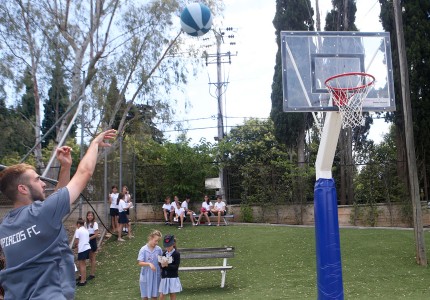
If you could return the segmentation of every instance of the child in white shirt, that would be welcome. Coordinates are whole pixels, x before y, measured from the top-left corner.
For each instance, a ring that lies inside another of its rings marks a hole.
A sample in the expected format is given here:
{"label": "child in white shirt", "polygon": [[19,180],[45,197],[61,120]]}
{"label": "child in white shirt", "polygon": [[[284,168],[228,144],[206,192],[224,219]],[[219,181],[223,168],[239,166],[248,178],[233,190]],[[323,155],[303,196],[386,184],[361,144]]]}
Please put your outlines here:
{"label": "child in white shirt", "polygon": [[180,220],[180,226],[178,226],[178,229],[182,229],[183,227],[183,222],[185,215],[185,211],[184,209],[179,202],[174,202],[176,203],[175,214],[176,217],[179,223]]}
{"label": "child in white shirt", "polygon": [[75,232],[75,248],[77,245],[78,251],[78,262],[80,274],[79,279],[78,286],[82,286],[86,285],[86,260],[89,259],[90,250],[91,248],[89,242],[89,234],[88,230],[84,227],[85,221],[81,218],[79,218],[76,224],[77,229]]}
{"label": "child in white shirt", "polygon": [[171,203],[171,199],[169,195],[165,198],[165,202],[162,207],[165,220],[165,225],[171,225],[172,223],[172,219],[175,212],[174,208]]}
{"label": "child in white shirt", "polygon": [[217,215],[217,226],[220,226],[220,217],[225,215],[226,213],[226,206],[224,201],[222,201],[222,196],[220,195],[217,196],[217,201],[211,211],[216,217]]}

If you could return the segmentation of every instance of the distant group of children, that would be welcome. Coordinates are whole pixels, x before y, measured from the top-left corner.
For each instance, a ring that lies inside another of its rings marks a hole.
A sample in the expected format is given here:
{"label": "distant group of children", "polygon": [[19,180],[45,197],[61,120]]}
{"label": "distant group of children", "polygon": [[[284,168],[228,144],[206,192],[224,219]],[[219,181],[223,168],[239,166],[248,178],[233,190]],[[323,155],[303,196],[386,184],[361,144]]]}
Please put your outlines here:
{"label": "distant group of children", "polygon": [[147,244],[140,249],[137,260],[138,260],[138,264],[141,268],[139,281],[141,296],[143,300],[150,299],[159,299],[164,300],[166,295],[170,295],[170,299],[172,300],[176,299],[176,293],[182,292],[182,286],[178,274],[178,270],[180,263],[180,254],[176,247],[176,241],[174,235],[167,234],[163,240],[164,251],[157,245],[162,238],[161,232],[157,230],[153,230],[149,235]]}
{"label": "distant group of children", "polygon": [[[99,233],[98,228],[98,224],[95,220],[94,212],[88,211],[86,215],[86,219],[85,221],[81,218],[79,218],[76,224],[77,228],[75,232],[75,248],[77,248],[78,256],[78,267],[79,275],[77,279],[77,286],[83,286],[87,284],[87,280],[91,280],[95,278],[96,263],[97,243],[97,238]],[[86,262],[88,259],[90,262],[90,275],[86,278]]]}
{"label": "distant group of children", "polygon": [[226,215],[226,205],[224,201],[222,201],[222,196],[218,194],[215,204],[212,203],[208,195],[204,195],[204,201],[203,201],[197,221],[196,220],[196,213],[189,209],[190,197],[186,195],[186,199],[181,203],[179,199],[175,194],[173,203],[171,203],[171,199],[169,195],[165,198],[165,202],[162,207],[166,226],[167,225],[174,225],[174,223],[178,223],[178,227],[179,229],[183,228],[183,223],[189,216],[190,221],[193,226],[198,226],[203,216],[204,216],[207,222],[207,225],[211,225],[210,219],[209,217],[213,215],[217,217],[217,226],[220,226],[221,216]]}
{"label": "distant group of children", "polygon": [[122,237],[123,233],[127,234],[129,238],[135,238],[132,234],[132,230],[130,225],[129,212],[133,205],[129,191],[127,186],[122,186],[122,192],[118,194],[118,187],[113,184],[111,192],[109,195],[110,209],[110,214],[112,222],[112,227],[113,231],[117,231],[118,235],[118,241],[122,242],[126,241]]}

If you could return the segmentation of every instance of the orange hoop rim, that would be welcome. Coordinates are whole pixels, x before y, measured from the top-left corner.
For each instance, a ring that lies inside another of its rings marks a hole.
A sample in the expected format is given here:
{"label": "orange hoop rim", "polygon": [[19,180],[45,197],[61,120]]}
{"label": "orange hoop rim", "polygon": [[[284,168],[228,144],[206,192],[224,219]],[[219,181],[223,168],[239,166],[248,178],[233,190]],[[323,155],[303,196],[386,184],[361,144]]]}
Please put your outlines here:
{"label": "orange hoop rim", "polygon": [[[371,86],[375,81],[375,77],[372,75],[367,73],[361,72],[350,72],[348,73],[338,74],[330,77],[324,82],[325,86],[330,90],[337,91],[358,91],[364,88]],[[363,85],[354,87],[334,87],[330,85],[329,86],[329,82],[335,79],[343,77],[353,76],[356,75],[366,77],[368,77],[372,79],[371,81]]]}

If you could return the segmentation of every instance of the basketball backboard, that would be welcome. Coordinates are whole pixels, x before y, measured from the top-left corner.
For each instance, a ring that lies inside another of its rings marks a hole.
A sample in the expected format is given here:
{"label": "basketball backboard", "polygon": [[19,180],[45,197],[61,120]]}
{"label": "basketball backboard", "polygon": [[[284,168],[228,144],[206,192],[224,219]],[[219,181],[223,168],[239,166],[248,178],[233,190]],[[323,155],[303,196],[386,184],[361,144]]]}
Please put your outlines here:
{"label": "basketball backboard", "polygon": [[354,72],[361,72],[373,75],[376,80],[363,103],[362,111],[395,111],[395,103],[390,38],[389,33],[383,32],[316,32],[294,31],[282,31],[281,36],[282,70],[283,77],[284,111],[291,112],[334,111],[339,109],[331,102],[329,94],[324,83],[329,77],[339,74]]}

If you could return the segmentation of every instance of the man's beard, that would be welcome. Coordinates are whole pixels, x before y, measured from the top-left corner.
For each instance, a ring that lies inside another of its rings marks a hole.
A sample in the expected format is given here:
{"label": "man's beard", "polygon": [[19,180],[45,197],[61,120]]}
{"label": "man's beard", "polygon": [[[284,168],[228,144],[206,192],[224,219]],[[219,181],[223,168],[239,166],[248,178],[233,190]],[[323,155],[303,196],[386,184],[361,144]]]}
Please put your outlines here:
{"label": "man's beard", "polygon": [[28,186],[30,193],[30,198],[31,198],[33,202],[38,200],[42,201],[45,200],[45,193],[43,192],[41,193],[37,191],[31,186],[30,185]]}

